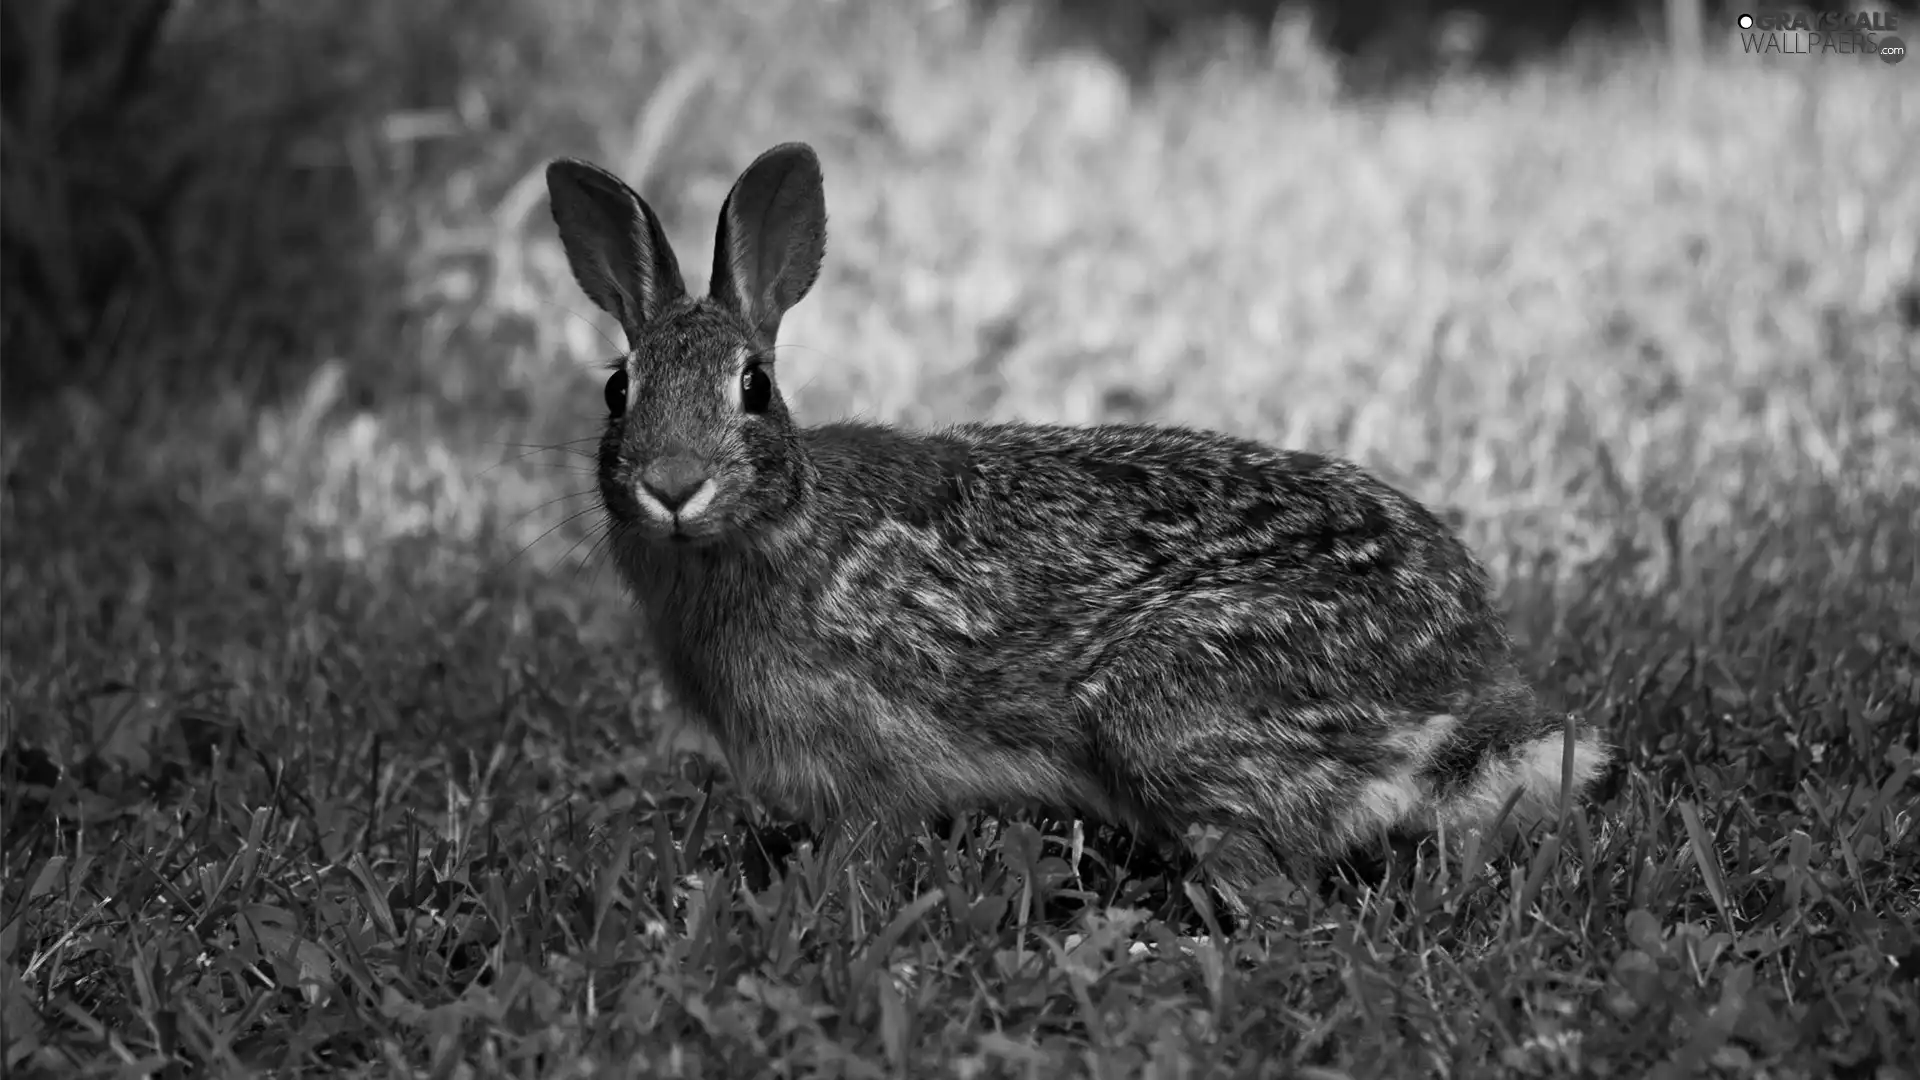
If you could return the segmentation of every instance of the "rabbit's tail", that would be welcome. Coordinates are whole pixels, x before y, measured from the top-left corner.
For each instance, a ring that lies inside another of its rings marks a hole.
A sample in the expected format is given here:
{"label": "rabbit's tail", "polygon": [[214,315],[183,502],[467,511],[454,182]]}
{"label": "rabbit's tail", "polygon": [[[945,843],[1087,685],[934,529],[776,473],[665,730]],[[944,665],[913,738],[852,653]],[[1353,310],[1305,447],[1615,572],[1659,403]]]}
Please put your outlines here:
{"label": "rabbit's tail", "polygon": [[1502,677],[1486,688],[1457,702],[1449,712],[1427,716],[1395,732],[1389,740],[1400,767],[1382,770],[1366,782],[1345,825],[1348,839],[1356,841],[1377,827],[1397,832],[1439,831],[1459,836],[1492,825],[1510,798],[1515,800],[1506,823],[1521,827],[1556,817],[1563,798],[1576,799],[1606,766],[1611,753],[1595,728],[1577,715],[1556,716],[1543,710],[1534,695],[1517,677]]}
{"label": "rabbit's tail", "polygon": [[1516,678],[1502,679],[1470,704],[1430,771],[1433,823],[1451,833],[1491,826],[1510,798],[1514,800],[1508,823],[1522,827],[1556,817],[1563,801],[1576,800],[1606,766],[1611,753],[1595,727],[1577,714],[1556,715],[1543,709],[1531,691]]}

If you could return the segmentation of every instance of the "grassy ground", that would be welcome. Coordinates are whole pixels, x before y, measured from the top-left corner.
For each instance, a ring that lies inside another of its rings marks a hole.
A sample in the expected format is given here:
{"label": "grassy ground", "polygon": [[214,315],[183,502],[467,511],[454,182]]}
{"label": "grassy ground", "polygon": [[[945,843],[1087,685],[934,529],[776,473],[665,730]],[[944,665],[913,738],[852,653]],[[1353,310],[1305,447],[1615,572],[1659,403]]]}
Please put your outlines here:
{"label": "grassy ground", "polygon": [[[169,300],[128,306],[113,367],[9,420],[4,439],[5,848],[0,1003],[7,1073],[793,1076],[1914,1076],[1920,1002],[1920,355],[1920,85],[1909,70],[1821,57],[1718,58],[1683,84],[1646,59],[1586,56],[1494,86],[1457,78],[1418,98],[1336,103],[1311,53],[1241,57],[1134,89],[1090,57],[1026,57],[1011,24],[978,25],[943,5],[777,4],[763,21],[685,3],[499,0],[390,6],[349,28],[293,4],[247,34],[208,136],[178,224],[188,252]],[[769,882],[738,794],[655,734],[668,701],[634,653],[631,613],[595,550],[585,448],[601,420],[595,364],[615,349],[564,271],[537,170],[558,152],[612,162],[662,211],[689,267],[704,267],[724,187],[757,150],[794,137],[825,158],[832,234],[823,282],[785,324],[783,374],[803,417],[1185,421],[1355,456],[1456,515],[1501,582],[1528,668],[1555,699],[1598,719],[1621,764],[1565,825],[1465,865],[1432,853],[1380,883],[1275,893],[1258,924],[1217,935],[1153,871],[1015,824],[927,845],[898,873],[804,848]],[[238,31],[197,8],[202,48]]]}

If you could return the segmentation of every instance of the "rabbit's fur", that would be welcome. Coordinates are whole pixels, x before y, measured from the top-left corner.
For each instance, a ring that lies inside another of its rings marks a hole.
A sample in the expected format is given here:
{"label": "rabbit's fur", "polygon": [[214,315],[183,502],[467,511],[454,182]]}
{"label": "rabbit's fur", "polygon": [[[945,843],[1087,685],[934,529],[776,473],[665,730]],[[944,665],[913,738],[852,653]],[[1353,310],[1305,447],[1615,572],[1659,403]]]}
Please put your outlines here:
{"label": "rabbit's fur", "polygon": [[[558,160],[547,172],[555,219],[576,277],[588,296],[622,322],[631,348],[612,376],[597,474],[618,569],[643,607],[668,686],[752,791],[802,817],[901,826],[966,808],[1044,804],[1175,840],[1196,824],[1227,831],[1207,865],[1228,899],[1284,868],[1304,872],[1379,834],[1483,827],[1517,786],[1522,822],[1556,806],[1563,777],[1564,726],[1518,678],[1483,567],[1429,510],[1347,462],[1191,429],[1137,426],[964,425],[927,434],[856,422],[798,428],[772,380],[780,316],[810,290],[824,253],[825,213],[819,161],[804,144],[770,149],[741,175],[722,210],[709,297],[690,298],[656,215],[624,182],[590,164]],[[1570,766],[1578,789],[1608,760],[1596,731],[1579,723]]]}

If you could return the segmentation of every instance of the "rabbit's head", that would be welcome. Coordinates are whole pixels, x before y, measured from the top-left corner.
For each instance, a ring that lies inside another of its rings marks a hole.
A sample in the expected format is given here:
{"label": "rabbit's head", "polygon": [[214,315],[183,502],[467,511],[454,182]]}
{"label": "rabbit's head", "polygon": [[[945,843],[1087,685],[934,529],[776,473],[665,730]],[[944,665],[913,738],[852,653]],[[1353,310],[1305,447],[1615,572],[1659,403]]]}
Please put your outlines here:
{"label": "rabbit's head", "polygon": [[774,347],[782,315],[808,293],[819,271],[826,239],[821,166],[810,147],[791,142],[765,152],[737,179],[720,214],[708,297],[689,297],[670,243],[654,211],[625,182],[596,166],[573,160],[554,161],[546,171],[553,215],[574,275],[586,295],[622,325],[630,347],[605,384],[609,420],[599,452],[599,489],[618,530],[652,541],[697,543],[732,536],[793,506],[803,490],[805,461],[796,453],[794,423],[774,378]]}

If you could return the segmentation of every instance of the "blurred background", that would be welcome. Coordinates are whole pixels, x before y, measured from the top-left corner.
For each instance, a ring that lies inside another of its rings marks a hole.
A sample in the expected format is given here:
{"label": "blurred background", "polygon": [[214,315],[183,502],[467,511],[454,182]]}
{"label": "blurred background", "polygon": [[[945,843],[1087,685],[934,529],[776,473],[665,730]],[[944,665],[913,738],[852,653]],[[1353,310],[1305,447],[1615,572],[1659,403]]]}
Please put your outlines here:
{"label": "blurred background", "polygon": [[687,267],[707,266],[718,203],[741,167],[773,142],[807,140],[824,159],[831,233],[823,282],[785,322],[782,385],[804,419],[1151,421],[1196,424],[1356,457],[1449,512],[1494,568],[1525,638],[1550,642],[1600,593],[1684,620],[1722,619],[1713,597],[1760,582],[1833,596],[1836,565],[1882,587],[1920,529],[1909,478],[1920,473],[1915,332],[1920,316],[1920,66],[1858,55],[1750,55],[1726,7],[1639,2],[1150,0],[430,0],[371,5],[270,0],[4,0],[3,181],[6,588],[10,609],[57,612],[57,625],[10,618],[6,631],[16,691],[37,664],[88,656],[125,679],[176,680],[184,650],[282,633],[291,610],[348,624],[488,626],[504,643],[549,615],[578,638],[617,591],[598,556],[587,451],[603,420],[599,384],[618,335],[571,282],[548,216],[541,168],[558,154],[596,159],[624,175],[662,215]]}
{"label": "blurred background", "polygon": [[[783,322],[780,384],[803,421],[1126,420],[1197,425],[1355,458],[1446,513],[1493,571],[1528,677],[1605,732],[1620,762],[1595,791],[1598,857],[1578,827],[1583,880],[1540,851],[1518,900],[1492,890],[1414,934],[1367,915],[1242,987],[1167,966],[1125,1038],[1298,1063],[1342,1044],[1398,1061],[1541,1062],[1512,1033],[1590,1026],[1591,1071],[1644,1076],[1670,1048],[1741,1072],[1735,1040],[1803,1055],[1774,1073],[1861,1075],[1902,1040],[1898,987],[1912,954],[1898,797],[1920,723],[1920,61],[1743,42],[1732,6],[1647,0],[1312,0],[0,0],[0,854],[11,920],[0,931],[0,1065],[142,1069],[108,1029],[168,1052],[169,1031],[332,1072],[401,1057],[452,1076],[455,1027],[528,1068],[624,1009],[672,1075],[697,1015],[719,1063],[767,1030],[817,1031],[829,983],[749,983],[728,955],[798,956],[744,906],[660,947],[636,936],[657,875],[668,913],[674,837],[732,843],[749,810],[644,737],[671,704],[636,653],[636,618],[607,563],[591,465],[619,333],[572,282],[549,216],[542,169],[556,155],[590,158],[622,174],[658,211],[699,291],[722,198],[745,164],[775,142],[807,140],[823,158],[830,229],[822,280]],[[975,990],[1008,950],[965,937],[966,965],[924,964],[951,988],[910,1006],[938,1024],[888,1027],[887,1055],[933,1062],[1002,1020]],[[1040,1027],[1077,1024],[1064,957],[1022,1009]],[[503,978],[534,1012],[466,981],[504,956],[542,968],[550,984]],[[281,905],[272,946],[228,933],[231,904]],[[426,928],[459,880],[495,914]],[[1450,942],[1506,941],[1497,963],[1430,963]],[[845,937],[793,934],[846,959],[868,934],[856,907]],[[1741,945],[1659,929],[1717,927],[1694,867]],[[1912,6],[1865,5],[1907,37],[1920,40]],[[903,928],[869,873],[870,928]],[[1208,1020],[1224,1000],[1261,1004],[1267,1019]],[[635,891],[631,924],[605,917],[623,876]],[[271,950],[280,993],[240,974]],[[810,1034],[827,1069],[860,1060]],[[1063,1034],[1048,1067],[1086,1056]]]}

